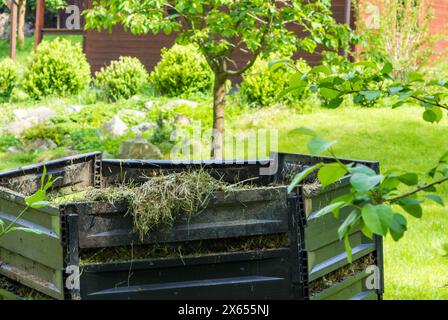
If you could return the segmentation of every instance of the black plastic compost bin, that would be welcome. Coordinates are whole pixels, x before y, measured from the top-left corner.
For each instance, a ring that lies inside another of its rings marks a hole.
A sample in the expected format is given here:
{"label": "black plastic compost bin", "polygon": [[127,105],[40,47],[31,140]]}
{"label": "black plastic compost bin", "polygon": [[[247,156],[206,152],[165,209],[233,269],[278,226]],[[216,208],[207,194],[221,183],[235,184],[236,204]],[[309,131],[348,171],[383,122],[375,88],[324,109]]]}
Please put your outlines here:
{"label": "black plastic compost bin", "polygon": [[[37,228],[41,231],[40,235],[21,232],[12,233],[0,240],[0,274],[19,286],[25,286],[56,299],[380,299],[383,291],[382,278],[382,238],[370,240],[357,231],[351,235],[355,262],[368,258],[381,270],[380,288],[366,289],[365,281],[368,275],[364,270],[346,275],[334,283],[325,280],[348,265],[343,245],[337,238],[338,222],[331,216],[314,219],[312,214],[349,188],[347,177],[323,191],[305,192],[302,185],[288,195],[286,186],[287,176],[317,162],[329,159],[293,154],[272,154],[271,159],[266,161],[223,162],[195,162],[180,164],[167,161],[103,160],[100,153],[91,153],[0,173],[0,219],[9,223],[25,207],[24,197],[35,192],[39,185],[44,166],[57,180],[54,189],[76,192],[88,187],[103,188],[129,181],[140,183],[148,176],[162,172],[167,173],[200,168],[207,170],[213,175],[230,183],[251,180],[261,187],[215,194],[204,211],[187,222],[178,222],[171,228],[148,233],[142,240],[134,229],[132,219],[125,204],[100,202],[76,202],[30,210],[17,222],[20,226]],[[258,239],[264,237],[279,237],[286,240],[273,247],[183,255],[159,258],[151,257],[109,262],[81,263],[80,258],[85,250],[105,250],[116,248],[170,244],[182,248],[192,243],[219,243],[244,239]],[[273,175],[260,175],[260,168],[279,167]],[[7,298],[15,297],[14,293],[0,288],[0,296]],[[377,170],[379,164],[372,162],[360,162]]]}

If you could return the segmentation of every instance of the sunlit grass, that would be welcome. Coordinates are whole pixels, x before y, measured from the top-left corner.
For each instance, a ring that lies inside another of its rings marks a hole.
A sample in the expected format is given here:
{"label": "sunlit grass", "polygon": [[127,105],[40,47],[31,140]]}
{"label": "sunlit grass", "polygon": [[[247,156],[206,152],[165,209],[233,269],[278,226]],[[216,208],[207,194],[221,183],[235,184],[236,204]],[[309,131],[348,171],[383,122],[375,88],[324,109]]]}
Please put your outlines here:
{"label": "sunlit grass", "polygon": [[[393,110],[389,108],[346,108],[338,110],[328,110],[320,109],[308,114],[297,114],[288,109],[279,111],[266,109],[250,114],[233,125],[242,128],[260,127],[275,128],[279,130],[279,151],[307,153],[306,142],[307,138],[291,130],[304,126],[317,131],[325,138],[338,141],[335,149],[338,156],[351,158],[380,161],[382,171],[393,168],[417,172],[421,177],[435,165],[438,159],[448,148],[448,120],[444,119],[440,124],[427,124],[421,119],[421,108],[405,108]],[[442,245],[448,242],[448,209],[425,204],[423,219],[419,220],[409,217],[409,229],[404,239],[397,243],[388,237],[385,241],[385,299],[448,299],[448,257],[443,257]],[[448,199],[448,186],[440,189]]]}

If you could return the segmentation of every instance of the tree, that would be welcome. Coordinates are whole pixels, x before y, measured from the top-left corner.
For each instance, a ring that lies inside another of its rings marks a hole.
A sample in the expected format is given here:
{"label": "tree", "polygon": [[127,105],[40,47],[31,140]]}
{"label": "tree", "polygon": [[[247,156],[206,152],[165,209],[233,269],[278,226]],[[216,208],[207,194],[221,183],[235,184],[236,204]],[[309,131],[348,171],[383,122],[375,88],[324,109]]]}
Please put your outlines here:
{"label": "tree", "polygon": [[[442,39],[446,39],[446,34],[440,33],[434,34],[430,29],[430,25],[434,18],[434,11],[433,4],[425,0],[412,0],[390,1],[386,2],[381,0],[377,0],[372,3],[367,3],[361,0],[355,0],[355,7],[358,13],[357,29],[365,38],[364,44],[359,56],[368,60],[384,61],[385,56],[394,66],[393,75],[403,80],[407,72],[412,71],[417,71],[432,61],[431,56],[441,56],[433,50],[435,44]],[[369,13],[374,16],[375,22],[363,19]]]}
{"label": "tree", "polygon": [[[213,92],[214,103],[213,116],[212,158],[222,159],[225,109],[226,103],[226,83],[229,78],[241,75],[252,66],[258,57],[279,50],[292,52],[298,50],[314,52],[319,45],[335,50],[346,46],[350,34],[349,27],[337,24],[332,17],[331,0],[318,0],[314,1],[296,0],[140,0],[101,0],[93,2],[93,8],[85,11],[86,28],[111,30],[114,25],[120,24],[135,34],[145,34],[151,32],[155,34],[177,32],[179,42],[196,44],[206,59],[215,76]],[[239,66],[233,59],[236,51],[242,51],[246,57],[245,63]]]}

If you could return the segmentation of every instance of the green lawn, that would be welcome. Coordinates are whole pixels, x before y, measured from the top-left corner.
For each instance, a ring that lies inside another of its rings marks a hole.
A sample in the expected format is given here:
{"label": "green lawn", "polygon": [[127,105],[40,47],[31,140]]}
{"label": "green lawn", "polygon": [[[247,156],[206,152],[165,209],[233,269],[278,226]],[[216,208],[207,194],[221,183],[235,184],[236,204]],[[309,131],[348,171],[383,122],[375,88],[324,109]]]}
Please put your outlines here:
{"label": "green lawn", "polygon": [[[266,109],[252,114],[235,123],[235,127],[241,126],[248,128],[252,126],[254,120],[262,126],[280,129],[280,151],[291,152],[306,152],[306,138],[300,135],[288,132],[295,128],[305,126],[318,131],[325,138],[339,140],[335,150],[339,156],[380,161],[382,170],[393,168],[415,171],[422,175],[431,168],[448,148],[448,119],[438,124],[425,123],[421,118],[421,108],[387,109],[346,108],[338,110],[318,110],[310,114],[295,114],[288,110],[278,111],[271,109]],[[420,220],[409,217],[409,230],[404,239],[396,244],[389,236],[385,241],[385,263],[386,299],[448,299],[448,257],[444,257],[443,244],[448,243],[448,209],[426,204],[424,218]],[[448,199],[448,186],[442,189]]]}

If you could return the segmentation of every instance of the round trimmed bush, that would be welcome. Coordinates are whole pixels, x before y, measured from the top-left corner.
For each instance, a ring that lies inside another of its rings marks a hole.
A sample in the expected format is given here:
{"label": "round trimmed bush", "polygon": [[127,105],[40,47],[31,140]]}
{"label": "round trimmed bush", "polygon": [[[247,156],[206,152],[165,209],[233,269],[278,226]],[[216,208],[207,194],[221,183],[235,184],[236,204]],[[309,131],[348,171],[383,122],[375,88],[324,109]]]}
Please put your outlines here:
{"label": "round trimmed bush", "polygon": [[[260,106],[268,106],[278,102],[278,97],[281,92],[286,89],[289,81],[289,77],[295,73],[284,67],[278,68],[272,71],[269,67],[269,62],[280,57],[274,55],[268,58],[258,58],[252,67],[242,76],[243,80],[240,86],[240,94],[244,101],[251,105]],[[306,73],[310,68],[304,60],[299,59],[296,64],[297,67],[301,72]],[[299,98],[291,95],[288,95],[283,98],[283,101],[290,102]]]}
{"label": "round trimmed bush", "polygon": [[150,79],[154,87],[159,94],[165,95],[173,97],[188,94],[196,94],[198,93],[207,94],[211,93],[214,78],[213,73],[203,56],[194,45],[180,45],[176,44],[169,49],[163,48],[161,56],[161,60],[157,65],[151,74]]}
{"label": "round trimmed bush", "polygon": [[91,80],[90,73],[90,66],[80,46],[73,44],[69,41],[64,39],[56,39],[50,42],[44,41],[40,44],[25,72],[23,86],[26,92],[32,97],[38,99],[49,95],[66,96],[78,93],[87,88]]}
{"label": "round trimmed bush", "polygon": [[111,101],[115,101],[121,99],[127,99],[135,95],[142,89],[144,85],[148,84],[148,80],[149,76],[144,66],[137,58],[131,57],[120,57],[117,61],[112,61],[110,65],[96,73],[94,83],[101,91],[105,98]]}
{"label": "round trimmed bush", "polygon": [[13,61],[9,59],[5,59],[0,62],[0,97],[6,98],[10,97],[14,88],[16,87],[18,79],[18,74],[17,69]]}

